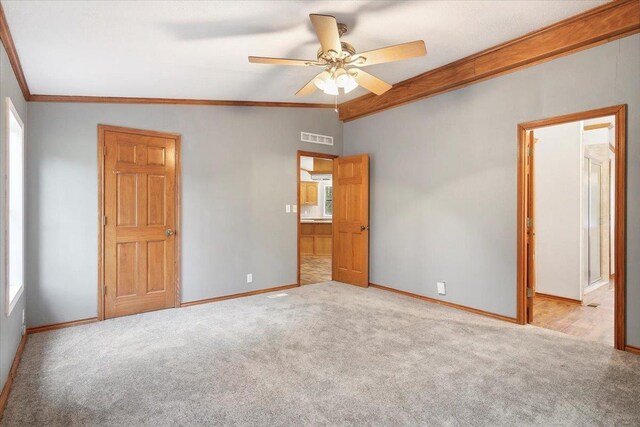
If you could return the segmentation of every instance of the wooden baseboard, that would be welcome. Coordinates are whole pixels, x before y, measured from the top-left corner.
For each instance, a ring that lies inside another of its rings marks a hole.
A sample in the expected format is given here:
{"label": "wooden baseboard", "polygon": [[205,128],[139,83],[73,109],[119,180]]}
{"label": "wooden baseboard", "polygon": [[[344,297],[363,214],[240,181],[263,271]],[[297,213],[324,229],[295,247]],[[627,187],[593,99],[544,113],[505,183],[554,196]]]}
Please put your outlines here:
{"label": "wooden baseboard", "polygon": [[94,317],[92,318],[83,319],[72,321],[59,323],[39,326],[35,327],[27,328],[27,334],[30,334],[42,332],[54,330],[75,326],[97,322],[99,318]]}
{"label": "wooden baseboard", "polygon": [[17,371],[27,340],[27,335],[23,335],[19,344],[8,376],[1,393],[0,394],[0,420],[1,420],[6,406],[11,389],[11,387]]}
{"label": "wooden baseboard", "polygon": [[638,347],[626,345],[625,348],[626,351],[635,354],[640,355],[640,347]]}
{"label": "wooden baseboard", "polygon": [[572,304],[582,305],[582,301],[574,299],[563,297],[547,294],[536,292],[534,297],[538,297],[543,299],[554,300]]}
{"label": "wooden baseboard", "polygon": [[[206,299],[182,303],[181,302],[180,307],[185,307],[202,304],[243,297],[265,293],[279,291],[293,288],[300,286],[297,284],[289,284],[291,285],[286,285],[263,289],[241,293]],[[91,318],[83,319],[72,321],[27,328],[27,334],[31,334],[59,329],[97,322],[99,320],[96,316]]]}
{"label": "wooden baseboard", "polygon": [[370,283],[369,285],[375,288],[400,294],[433,303],[477,314],[512,323],[518,323],[517,319],[506,316],[493,313],[482,310],[453,303],[405,291],[381,285]]}
{"label": "wooden baseboard", "polygon": [[300,286],[297,284],[289,284],[291,285],[286,285],[252,291],[234,294],[223,296],[188,302],[182,303],[181,302],[180,307],[186,307],[203,304],[244,297],[266,293],[284,290],[294,288]]}

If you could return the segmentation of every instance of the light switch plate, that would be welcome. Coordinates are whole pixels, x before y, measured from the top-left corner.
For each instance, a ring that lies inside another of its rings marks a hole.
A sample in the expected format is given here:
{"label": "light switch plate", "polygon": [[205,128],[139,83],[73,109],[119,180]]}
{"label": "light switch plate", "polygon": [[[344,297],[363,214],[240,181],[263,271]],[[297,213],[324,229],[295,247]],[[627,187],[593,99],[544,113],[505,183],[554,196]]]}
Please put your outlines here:
{"label": "light switch plate", "polygon": [[291,205],[289,205],[287,204],[285,208],[286,212],[286,213],[290,213],[291,211]]}
{"label": "light switch plate", "polygon": [[247,283],[252,283],[253,281],[253,279],[252,274],[247,274]]}
{"label": "light switch plate", "polygon": [[292,205],[292,207],[293,213],[297,213],[297,205],[293,204],[295,205]]}
{"label": "light switch plate", "polygon": [[447,294],[446,293],[446,283],[444,282],[437,282],[437,290],[438,294],[443,295]]}

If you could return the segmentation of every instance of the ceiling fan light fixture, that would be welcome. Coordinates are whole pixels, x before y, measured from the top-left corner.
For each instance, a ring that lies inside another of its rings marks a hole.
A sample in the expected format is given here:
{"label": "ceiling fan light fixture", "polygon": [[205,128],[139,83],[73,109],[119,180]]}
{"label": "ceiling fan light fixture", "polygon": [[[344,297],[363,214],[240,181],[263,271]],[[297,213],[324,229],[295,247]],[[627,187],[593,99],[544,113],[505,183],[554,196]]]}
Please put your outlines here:
{"label": "ceiling fan light fixture", "polygon": [[321,73],[314,79],[314,83],[318,89],[323,90],[325,89],[328,80],[330,80],[330,73],[326,70]]}
{"label": "ceiling fan light fixture", "polygon": [[340,88],[344,88],[347,83],[348,83],[349,77],[348,73],[347,72],[344,68],[339,68],[335,71],[334,76],[334,78],[336,82],[336,85]]}
{"label": "ceiling fan light fixture", "polygon": [[351,75],[347,75],[347,79],[346,82],[343,87],[344,93],[346,94],[358,87],[358,83],[355,80]]}
{"label": "ceiling fan light fixture", "polygon": [[330,95],[337,95],[339,94],[338,87],[334,79],[330,78],[325,81],[325,86],[323,89],[324,93]]}

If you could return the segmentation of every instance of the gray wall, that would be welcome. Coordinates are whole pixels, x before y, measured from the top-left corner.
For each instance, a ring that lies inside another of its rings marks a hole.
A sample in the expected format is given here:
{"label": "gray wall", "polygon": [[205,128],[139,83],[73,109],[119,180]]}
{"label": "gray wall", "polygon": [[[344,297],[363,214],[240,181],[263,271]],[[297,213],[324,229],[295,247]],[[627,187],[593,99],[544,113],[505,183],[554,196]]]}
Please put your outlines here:
{"label": "gray wall", "polygon": [[[342,125],[332,109],[313,109],[141,105],[29,103],[29,122],[33,123],[28,142],[28,277],[27,298],[29,302],[28,325],[33,326],[94,317],[97,311],[97,124],[106,124],[178,133],[182,135],[182,298],[183,302],[296,283],[296,213],[285,213],[285,204],[296,204],[296,153],[297,149],[338,154],[342,153]],[[336,144],[332,147],[300,142],[300,130],[334,136]],[[246,273],[253,273],[253,284],[246,284]]]}
{"label": "gray wall", "polygon": [[[6,316],[6,302],[5,298],[6,284],[5,265],[4,261],[5,237],[4,231],[0,231],[0,370],[0,389],[4,386],[19,343],[22,336],[22,313],[25,308],[26,295],[24,291],[9,317]],[[10,97],[24,125],[28,136],[27,104],[24,99],[3,46],[0,43],[0,171],[0,177],[4,177],[5,173],[6,122],[6,113],[5,101],[6,97]],[[4,225],[5,215],[5,180],[0,178],[0,224]]]}
{"label": "gray wall", "polygon": [[[627,340],[629,345],[640,346],[640,209],[638,198],[640,192],[640,35],[635,35],[514,73],[348,123],[344,125],[345,154],[371,153],[371,281],[380,284],[512,317],[516,315],[516,195],[517,123],[618,104],[628,104],[628,154]],[[438,297],[435,290],[437,280],[447,281],[447,295]]]}

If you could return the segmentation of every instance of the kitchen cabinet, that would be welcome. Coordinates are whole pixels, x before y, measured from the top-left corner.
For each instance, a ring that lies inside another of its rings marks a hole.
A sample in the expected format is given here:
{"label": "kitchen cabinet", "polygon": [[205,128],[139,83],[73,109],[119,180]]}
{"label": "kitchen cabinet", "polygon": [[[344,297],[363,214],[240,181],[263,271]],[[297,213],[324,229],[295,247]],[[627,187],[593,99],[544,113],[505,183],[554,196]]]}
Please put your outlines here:
{"label": "kitchen cabinet", "polygon": [[301,255],[330,256],[332,253],[332,223],[301,223],[300,248]]}
{"label": "kitchen cabinet", "polygon": [[318,183],[309,181],[300,181],[300,205],[318,205]]}
{"label": "kitchen cabinet", "polygon": [[333,171],[333,161],[329,159],[314,158],[313,163],[313,172],[316,173],[320,173],[331,174]]}

